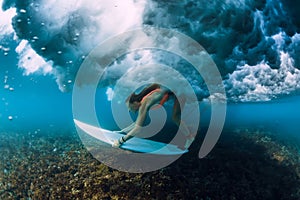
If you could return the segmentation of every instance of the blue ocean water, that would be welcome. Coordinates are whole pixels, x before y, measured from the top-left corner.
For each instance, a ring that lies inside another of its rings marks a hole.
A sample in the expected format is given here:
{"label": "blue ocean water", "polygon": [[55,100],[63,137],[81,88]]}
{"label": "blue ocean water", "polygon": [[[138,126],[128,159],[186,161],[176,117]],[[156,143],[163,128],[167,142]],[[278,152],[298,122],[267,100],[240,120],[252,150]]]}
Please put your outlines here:
{"label": "blue ocean water", "polygon": [[[0,120],[0,128],[2,131],[19,130],[35,130],[40,129],[44,130],[48,129],[73,130],[74,126],[72,112],[72,96],[71,92],[61,92],[58,88],[52,76],[48,75],[34,75],[24,76],[24,71],[17,67],[11,67],[17,65],[17,54],[12,51],[7,55],[0,54],[0,63],[2,64],[1,73],[1,78],[3,82],[1,89]],[[300,95],[290,95],[265,102],[258,102],[228,103],[226,117],[225,128],[229,129],[240,128],[251,128],[260,127],[286,137],[292,136],[300,139],[300,128],[299,124],[300,118],[299,112],[300,104]],[[106,88],[99,89],[95,98],[96,102],[95,109],[100,122],[105,129],[119,130],[113,118],[111,111],[111,102],[107,100]],[[209,124],[210,114],[210,110],[203,109],[204,113],[201,113],[201,125],[206,126]],[[168,105],[167,109],[169,116],[169,122],[172,110],[172,106]],[[14,48],[16,44],[11,42],[11,47]],[[133,115],[134,120],[137,115]],[[8,89],[5,85],[9,85]]]}
{"label": "blue ocean water", "polygon": [[250,128],[260,127],[274,133],[276,135],[281,135],[287,138],[291,136],[298,138],[300,138],[300,128],[299,123],[300,117],[298,113],[299,111],[298,109],[300,105],[300,95],[285,97],[268,102],[252,103],[232,104],[228,106],[226,122],[225,126],[230,127],[246,127]]}
{"label": "blue ocean water", "polygon": [[[13,91],[2,88],[1,114],[0,117],[1,124],[0,128],[2,131],[19,130],[53,129],[70,130],[74,129],[72,110],[72,98],[71,93],[63,93],[57,89],[56,84],[50,76],[41,77],[34,75],[27,77],[22,76],[21,70],[16,69],[13,74],[9,73],[4,73],[9,77],[14,77],[15,79],[10,81],[12,86],[15,86]],[[298,109],[300,106],[300,96],[296,95],[281,98],[266,102],[234,103],[228,103],[226,114],[225,129],[246,128],[252,129],[256,127],[266,129],[264,130],[273,132],[276,135],[281,135],[287,137],[292,136],[300,139],[300,128],[299,123],[300,117]],[[111,109],[111,101],[108,101],[104,89],[97,92],[95,109],[100,123],[105,129],[117,130],[119,129],[114,120]],[[201,108],[201,126],[208,126],[210,119],[210,108]],[[169,123],[171,121],[172,105],[166,105]],[[136,119],[136,115],[132,115],[133,119]],[[8,119],[11,115],[12,119]]]}
{"label": "blue ocean water", "polygon": [[[58,88],[52,76],[46,75],[34,75],[24,76],[23,71],[17,67],[13,68],[10,66],[17,65],[16,59],[17,55],[13,52],[6,56],[1,55],[0,60],[3,66],[1,69],[1,74],[3,82],[1,89],[0,120],[0,130],[4,132],[15,131],[20,131],[24,133],[37,131],[42,132],[53,132],[60,131],[71,132],[75,130],[72,111],[72,92],[61,92]],[[252,130],[259,129],[272,134],[277,137],[300,145],[300,128],[299,124],[300,118],[299,112],[300,104],[300,95],[290,95],[265,102],[250,102],[236,103],[230,102],[227,104],[226,119],[224,127],[224,131],[240,129],[245,130],[247,129]],[[111,101],[107,100],[106,88],[97,90],[95,98],[95,108],[100,123],[103,128],[114,130],[119,130],[119,127],[115,123],[111,108]],[[172,102],[166,106],[168,117],[168,126],[163,129],[164,130],[153,139],[167,142],[175,135],[176,127],[171,121],[172,109]],[[201,118],[200,127],[205,127],[209,125],[210,119],[210,108],[202,106],[200,110],[201,114]],[[138,115],[133,114],[133,121]],[[4,87],[8,84],[9,88]]]}
{"label": "blue ocean water", "polygon": [[[2,53],[0,57],[1,69],[0,73],[2,85],[1,83],[0,124],[0,131],[24,131],[28,130],[32,131],[36,130],[59,129],[68,130],[73,127],[72,107],[71,104],[72,101],[70,93],[63,93],[57,89],[57,85],[51,76],[37,75],[24,76],[24,71],[17,67],[18,62],[16,52],[11,51],[6,57]],[[15,47],[15,42],[10,43],[11,48]]]}

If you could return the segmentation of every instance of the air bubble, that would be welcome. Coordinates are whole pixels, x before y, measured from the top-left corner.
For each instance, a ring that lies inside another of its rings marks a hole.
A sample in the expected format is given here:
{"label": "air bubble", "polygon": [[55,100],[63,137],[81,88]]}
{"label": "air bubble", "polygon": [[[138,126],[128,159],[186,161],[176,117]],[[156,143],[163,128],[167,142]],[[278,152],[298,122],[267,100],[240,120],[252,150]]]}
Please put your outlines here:
{"label": "air bubble", "polygon": [[9,52],[10,50],[10,48],[8,47],[4,47],[0,45],[0,49],[1,49],[6,52]]}
{"label": "air bubble", "polygon": [[58,51],[57,54],[62,54],[62,51]]}
{"label": "air bubble", "polygon": [[12,116],[8,116],[9,121],[10,120],[13,120],[13,117]]}
{"label": "air bubble", "polygon": [[46,47],[42,47],[41,50],[44,51],[46,50]]}
{"label": "air bubble", "polygon": [[20,12],[21,13],[25,13],[28,12],[24,9],[21,9]]}

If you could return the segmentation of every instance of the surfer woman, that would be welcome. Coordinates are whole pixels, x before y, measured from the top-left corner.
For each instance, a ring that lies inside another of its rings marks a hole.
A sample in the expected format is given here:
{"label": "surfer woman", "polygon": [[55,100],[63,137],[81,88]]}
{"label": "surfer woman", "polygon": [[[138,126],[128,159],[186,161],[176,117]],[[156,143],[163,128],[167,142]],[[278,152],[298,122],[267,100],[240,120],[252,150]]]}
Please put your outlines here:
{"label": "surfer woman", "polygon": [[[138,94],[133,93],[126,99],[126,104],[130,111],[134,112],[138,112],[138,116],[136,122],[121,131],[122,132],[128,132],[126,135],[117,140],[115,140],[112,146],[114,147],[118,147],[128,140],[136,135],[140,130],[143,125],[146,118],[146,115],[149,110],[154,104],[158,104],[162,105],[169,100],[171,96],[175,95],[169,90],[160,86],[159,84],[152,84],[145,88]],[[191,134],[188,128],[183,121],[180,120],[181,116],[181,112],[179,102],[177,98],[175,97],[173,109],[173,114],[172,119],[179,128],[180,122],[183,128],[183,132],[186,137],[186,142],[184,146],[187,149],[192,142],[194,138],[194,134]]]}

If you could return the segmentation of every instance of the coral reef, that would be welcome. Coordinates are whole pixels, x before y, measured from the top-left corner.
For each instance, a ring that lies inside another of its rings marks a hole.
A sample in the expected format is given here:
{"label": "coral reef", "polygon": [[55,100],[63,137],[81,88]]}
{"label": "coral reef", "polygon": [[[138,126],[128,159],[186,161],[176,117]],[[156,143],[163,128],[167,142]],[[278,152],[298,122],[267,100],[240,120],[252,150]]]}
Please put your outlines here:
{"label": "coral reef", "polygon": [[205,159],[199,159],[197,155],[201,141],[201,137],[197,138],[191,147],[191,151],[169,166],[158,171],[141,174],[133,174],[122,172],[109,168],[92,157],[90,153],[85,149],[76,133],[40,133],[36,134],[28,133],[0,132],[0,199],[135,199],[276,199],[300,199],[300,157],[298,149],[289,143],[278,140],[272,134],[259,130],[238,129],[234,131],[225,131],[213,151]]}

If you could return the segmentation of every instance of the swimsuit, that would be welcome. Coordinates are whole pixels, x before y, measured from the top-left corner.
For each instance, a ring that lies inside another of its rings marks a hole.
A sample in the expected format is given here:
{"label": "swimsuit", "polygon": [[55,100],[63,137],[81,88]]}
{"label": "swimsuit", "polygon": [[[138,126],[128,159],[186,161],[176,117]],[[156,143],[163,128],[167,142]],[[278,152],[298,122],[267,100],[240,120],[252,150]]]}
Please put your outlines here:
{"label": "swimsuit", "polygon": [[[162,98],[159,103],[160,104],[154,107],[154,108],[158,108],[160,107],[168,100],[171,93],[169,92],[165,92],[164,96]],[[162,89],[159,88],[155,89],[150,92],[142,98],[141,102],[142,104],[144,100],[149,96],[156,92],[160,92],[161,90]]]}

